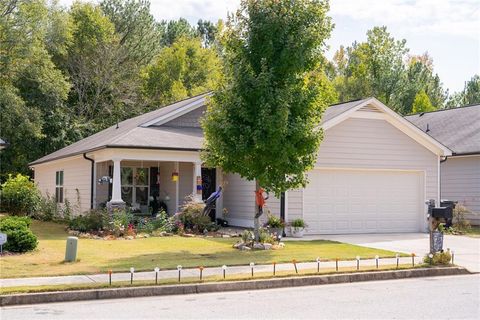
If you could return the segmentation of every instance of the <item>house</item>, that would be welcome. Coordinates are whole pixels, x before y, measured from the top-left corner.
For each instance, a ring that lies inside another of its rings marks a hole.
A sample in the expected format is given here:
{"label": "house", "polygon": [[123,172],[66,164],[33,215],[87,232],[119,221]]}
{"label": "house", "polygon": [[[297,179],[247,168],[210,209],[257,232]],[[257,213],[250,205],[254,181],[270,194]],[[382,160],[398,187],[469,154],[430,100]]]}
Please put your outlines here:
{"label": "house", "polygon": [[441,198],[451,200],[457,201],[465,206],[471,213],[466,216],[475,224],[480,224],[480,104],[457,108],[447,109],[413,115],[404,117],[435,139],[452,150],[452,155],[447,157],[442,158],[440,168],[441,172],[440,177]]}
{"label": "house", "polygon": [[[439,172],[440,159],[452,154],[448,148],[374,98],[368,98],[330,106],[325,112],[321,126],[324,131],[324,139],[320,147],[315,168],[308,173],[310,184],[304,189],[286,191],[284,201],[273,197],[267,201],[268,209],[278,216],[282,210],[286,221],[302,217],[308,225],[308,234],[319,234],[409,232],[423,231],[427,229],[425,200],[430,199],[440,200]],[[239,175],[223,172],[221,168],[204,168],[200,159],[204,136],[198,120],[206,109],[206,100],[209,94],[203,94],[127,120],[37,160],[30,164],[35,172],[35,180],[42,192],[56,197],[57,201],[77,202],[82,211],[106,204],[113,205],[125,203],[146,212],[153,196],[165,202],[169,214],[175,213],[187,195],[192,194],[199,199],[207,197],[217,186],[224,185],[224,194],[217,202],[216,217],[222,217],[224,207],[228,210],[227,219],[231,225],[253,226],[255,182],[242,179]]]}

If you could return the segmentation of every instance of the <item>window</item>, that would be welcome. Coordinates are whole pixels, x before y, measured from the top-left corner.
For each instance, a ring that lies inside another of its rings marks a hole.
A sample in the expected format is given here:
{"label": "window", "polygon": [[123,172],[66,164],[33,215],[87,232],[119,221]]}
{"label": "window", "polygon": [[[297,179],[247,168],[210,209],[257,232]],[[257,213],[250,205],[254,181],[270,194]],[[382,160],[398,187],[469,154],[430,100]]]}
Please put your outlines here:
{"label": "window", "polygon": [[126,202],[128,206],[134,206],[139,207],[143,211],[148,212],[149,190],[149,168],[129,167],[121,167],[121,192],[122,200]]}
{"label": "window", "polygon": [[63,186],[64,178],[64,172],[63,170],[61,171],[57,171],[56,174],[56,181],[55,198],[57,203],[63,203],[64,201],[64,190]]}

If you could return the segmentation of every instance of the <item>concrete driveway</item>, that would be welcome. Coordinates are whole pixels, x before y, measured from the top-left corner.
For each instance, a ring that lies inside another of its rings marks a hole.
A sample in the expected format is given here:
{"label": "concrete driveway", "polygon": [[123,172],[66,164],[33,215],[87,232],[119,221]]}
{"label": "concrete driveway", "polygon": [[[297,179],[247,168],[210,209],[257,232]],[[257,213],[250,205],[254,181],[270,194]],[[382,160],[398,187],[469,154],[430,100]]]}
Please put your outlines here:
{"label": "concrete driveway", "polygon": [[[398,233],[396,234],[380,234],[324,235],[316,237],[322,239],[338,241],[370,247],[389,250],[398,252],[411,253],[421,256],[425,255],[429,250],[429,237],[427,233]],[[454,251],[455,259],[454,263],[464,267],[473,272],[480,272],[480,238],[474,238],[462,236],[456,236],[446,235],[444,238],[444,249],[449,248]]]}

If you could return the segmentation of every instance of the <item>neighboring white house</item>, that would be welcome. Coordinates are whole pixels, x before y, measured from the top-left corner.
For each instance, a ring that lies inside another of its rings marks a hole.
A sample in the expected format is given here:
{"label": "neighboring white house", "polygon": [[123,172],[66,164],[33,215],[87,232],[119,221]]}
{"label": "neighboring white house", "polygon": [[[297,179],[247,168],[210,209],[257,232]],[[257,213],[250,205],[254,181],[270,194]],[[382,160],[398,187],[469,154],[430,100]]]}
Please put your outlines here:
{"label": "neighboring white house", "polygon": [[409,116],[405,118],[435,139],[452,150],[452,155],[444,158],[441,162],[441,178],[440,182],[441,190],[441,198],[451,200],[457,201],[467,207],[472,213],[466,216],[475,224],[480,224],[480,105],[474,105],[465,107],[441,110]]}
{"label": "neighboring white house", "polygon": [[[325,112],[321,126],[324,131],[324,139],[320,147],[315,168],[308,173],[310,181],[306,189],[286,191],[284,216],[287,222],[302,217],[308,225],[307,233],[314,234],[416,232],[426,230],[426,199],[434,199],[438,202],[440,198],[439,171],[441,158],[452,155],[449,149],[374,98],[369,98],[331,106]],[[29,165],[35,170],[35,180],[42,192],[54,195],[61,201],[68,198],[72,203],[78,199],[82,211],[106,202],[125,202],[146,212],[151,196],[158,195],[167,205],[169,214],[176,212],[186,196],[193,193],[197,197],[207,197],[217,186],[224,185],[224,195],[218,200],[216,215],[222,218],[223,207],[228,210],[227,219],[231,225],[253,226],[255,182],[245,180],[236,174],[224,173],[221,168],[209,169],[202,166],[200,155],[203,143],[203,135],[198,119],[203,114],[208,94],[203,94],[125,121],[35,161]],[[281,200],[272,198],[266,202],[272,214],[280,215]]]}

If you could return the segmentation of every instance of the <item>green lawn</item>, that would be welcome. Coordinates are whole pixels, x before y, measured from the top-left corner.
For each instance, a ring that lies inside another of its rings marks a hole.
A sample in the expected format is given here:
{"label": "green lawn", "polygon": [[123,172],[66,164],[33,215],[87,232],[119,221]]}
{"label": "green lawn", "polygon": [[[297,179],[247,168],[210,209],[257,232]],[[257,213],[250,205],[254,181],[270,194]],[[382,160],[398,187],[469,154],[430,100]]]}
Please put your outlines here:
{"label": "green lawn", "polygon": [[384,257],[391,257],[396,256],[394,252],[323,240],[313,241],[297,241],[287,242],[285,249],[277,250],[246,252],[233,249],[232,245],[240,238],[206,238],[202,237],[188,238],[175,236],[162,238],[156,237],[131,240],[115,240],[111,241],[87,239],[79,239],[78,256],[79,261],[75,263],[64,263],[65,241],[68,235],[65,231],[65,227],[59,224],[33,221],[32,229],[39,239],[39,246],[35,251],[21,255],[5,256],[0,259],[1,278],[83,274],[89,274],[107,272],[110,268],[114,271],[126,271],[133,266],[137,270],[151,270],[157,266],[163,269],[175,268],[179,264],[185,267],[231,265],[247,264],[253,261],[257,264],[276,262],[288,262],[294,259],[298,261],[311,261],[319,257],[323,259],[354,259],[356,255],[366,258],[371,258],[377,255]]}
{"label": "green lawn", "polygon": [[470,229],[466,230],[465,231],[465,236],[468,236],[476,238],[480,238],[480,226],[472,226]]}

